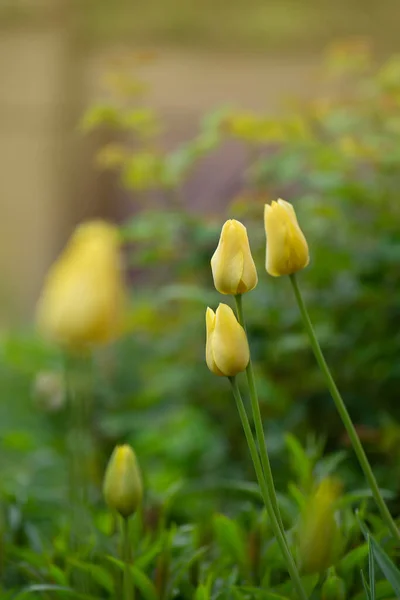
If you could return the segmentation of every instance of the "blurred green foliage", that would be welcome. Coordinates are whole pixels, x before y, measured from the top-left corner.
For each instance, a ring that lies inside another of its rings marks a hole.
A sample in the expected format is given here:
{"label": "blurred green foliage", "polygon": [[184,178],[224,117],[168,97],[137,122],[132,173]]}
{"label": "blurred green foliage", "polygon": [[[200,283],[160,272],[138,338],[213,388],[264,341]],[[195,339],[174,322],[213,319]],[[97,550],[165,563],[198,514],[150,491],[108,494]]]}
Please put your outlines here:
{"label": "blurred green foliage", "polygon": [[[114,445],[123,441],[133,444],[145,477],[146,505],[132,526],[132,543],[135,550],[134,576],[142,599],[292,598],[282,560],[263,511],[227,381],[209,374],[204,361],[205,306],[215,307],[221,299],[213,288],[209,262],[224,218],[222,207],[207,216],[185,208],[184,186],[202,159],[231,141],[244,147],[248,162],[242,188],[226,210],[226,216],[239,218],[247,227],[261,282],[244,300],[263,416],[285,524],[294,549],[299,519],[318,481],[334,474],[342,480],[345,490],[333,509],[341,535],[340,551],[333,553],[322,572],[310,573],[303,579],[312,598],[320,598],[325,579],[345,581],[348,597],[360,600],[365,597],[359,571],[366,568],[371,544],[365,542],[353,509],[367,522],[378,541],[391,557],[396,553],[378,517],[372,512],[369,497],[307,342],[287,280],[268,278],[263,268],[265,244],[262,218],[264,203],[281,196],[293,203],[311,248],[311,265],[300,275],[319,338],[370,456],[394,514],[398,514],[400,473],[398,407],[400,337],[396,330],[399,316],[400,204],[397,197],[400,181],[400,60],[394,57],[384,64],[375,64],[364,44],[337,45],[329,55],[325,74],[333,90],[332,95],[306,104],[293,103],[279,119],[225,108],[205,117],[195,138],[168,152],[162,145],[163,122],[146,104],[141,83],[127,79],[123,64],[106,80],[110,100],[89,109],[81,124],[86,132],[106,126],[116,139],[98,152],[98,165],[116,172],[138,206],[121,228],[132,285],[128,332],[117,345],[97,353],[90,367],[85,363],[78,373],[83,395],[91,398],[93,536],[85,541],[83,558],[67,555],[68,519],[65,514],[67,410],[63,402],[62,357],[32,334],[12,332],[1,343],[0,494],[3,510],[0,526],[0,568],[5,599],[25,597],[14,593],[25,585],[41,599],[70,596],[71,571],[85,571],[90,581],[90,596],[111,598],[121,565],[116,556],[115,522],[103,505],[99,490],[104,467]],[[376,570],[376,598],[393,598],[393,585]],[[260,584],[271,589],[271,594],[257,591]]]}

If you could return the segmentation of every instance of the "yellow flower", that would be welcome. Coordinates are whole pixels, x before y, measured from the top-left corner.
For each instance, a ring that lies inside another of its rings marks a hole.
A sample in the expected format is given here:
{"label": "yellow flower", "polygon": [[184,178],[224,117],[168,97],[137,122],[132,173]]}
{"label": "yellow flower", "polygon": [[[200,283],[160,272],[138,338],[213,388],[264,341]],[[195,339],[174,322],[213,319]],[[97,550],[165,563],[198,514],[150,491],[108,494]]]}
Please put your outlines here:
{"label": "yellow flower", "polygon": [[206,315],[206,329],[207,333],[206,348],[206,360],[208,368],[217,375],[231,377],[246,369],[250,358],[247,338],[244,329],[238,322],[231,308],[225,304],[220,304],[215,313],[212,309],[207,308]]}
{"label": "yellow flower", "polygon": [[114,226],[102,221],[94,221],[78,226],[62,254],[51,268],[47,276],[37,307],[37,326],[44,336],[64,346],[74,349],[79,349],[89,346],[108,342],[119,335],[122,325],[125,290],[121,269],[118,231]]}
{"label": "yellow flower", "polygon": [[131,516],[138,508],[142,500],[143,490],[141,475],[135,454],[132,448],[128,445],[122,445],[115,448],[110,458],[105,474],[103,486],[103,495],[108,506],[116,511],[125,518]]}
{"label": "yellow flower", "polygon": [[233,295],[245,293],[255,288],[257,284],[258,280],[256,268],[251,253],[246,229],[243,224],[236,220],[227,220],[222,229],[218,246],[211,260],[211,265],[215,287],[220,293]]}
{"label": "yellow flower", "polygon": [[274,201],[270,205],[266,204],[264,214],[265,228],[267,240],[266,263],[266,269],[269,274],[273,276],[279,276],[292,274],[306,267],[309,263],[309,252],[307,242],[304,235],[299,226],[293,206],[289,203],[281,199]]}
{"label": "yellow flower", "polygon": [[303,572],[308,573],[314,573],[326,570],[335,560],[340,543],[340,532],[335,517],[335,505],[340,494],[340,484],[335,480],[328,478],[320,483],[309,498],[305,505],[298,534],[299,544],[299,555]]}

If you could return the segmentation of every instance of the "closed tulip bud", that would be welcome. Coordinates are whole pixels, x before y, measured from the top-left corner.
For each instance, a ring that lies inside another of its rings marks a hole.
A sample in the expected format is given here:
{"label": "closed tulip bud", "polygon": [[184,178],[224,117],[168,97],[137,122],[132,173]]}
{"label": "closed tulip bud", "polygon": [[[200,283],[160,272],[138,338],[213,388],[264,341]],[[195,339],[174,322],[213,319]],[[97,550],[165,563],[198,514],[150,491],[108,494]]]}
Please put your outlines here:
{"label": "closed tulip bud", "polygon": [[251,253],[246,229],[243,224],[236,220],[227,220],[222,229],[218,246],[211,260],[211,265],[215,288],[221,293],[232,295],[242,294],[255,288],[257,284],[258,280],[256,268]]}
{"label": "closed tulip bud", "polygon": [[105,474],[103,486],[103,494],[106,502],[109,507],[117,511],[122,517],[127,518],[133,514],[138,508],[141,502],[143,493],[141,474],[134,451],[129,445],[122,445],[115,448],[109,461]]}
{"label": "closed tulip bud", "polygon": [[77,227],[64,251],[49,271],[37,307],[37,326],[44,336],[65,347],[75,349],[109,342],[121,332],[125,289],[121,270],[118,231],[114,226],[102,221],[92,221]]}
{"label": "closed tulip bud", "polygon": [[340,494],[340,486],[337,481],[330,479],[325,479],[318,486],[306,503],[304,508],[298,536],[299,556],[303,572],[309,574],[322,572],[333,564],[337,554],[340,538],[340,532],[335,517],[335,504]]}
{"label": "closed tulip bud", "polygon": [[289,203],[281,199],[265,205],[264,219],[267,242],[266,257],[266,269],[269,274],[273,276],[279,276],[292,274],[306,267],[309,263],[309,254],[308,245],[304,235],[299,226],[293,206]]}
{"label": "closed tulip bud", "polygon": [[346,587],[344,581],[339,577],[335,574],[329,576],[325,581],[322,587],[322,600],[346,600]]}
{"label": "closed tulip bud", "polygon": [[215,313],[212,309],[207,308],[206,315],[206,330],[207,334],[206,347],[206,360],[208,368],[217,375],[231,377],[246,369],[250,359],[249,348],[246,334],[243,328],[238,322],[231,308],[225,304],[220,304]]}

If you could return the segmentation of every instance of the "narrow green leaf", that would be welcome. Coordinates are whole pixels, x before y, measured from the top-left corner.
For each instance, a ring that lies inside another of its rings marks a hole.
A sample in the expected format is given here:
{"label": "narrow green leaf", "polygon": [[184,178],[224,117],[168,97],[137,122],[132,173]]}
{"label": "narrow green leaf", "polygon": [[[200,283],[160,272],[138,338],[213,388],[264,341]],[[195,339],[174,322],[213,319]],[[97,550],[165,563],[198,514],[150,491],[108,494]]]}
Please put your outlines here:
{"label": "narrow green leaf", "polygon": [[378,543],[371,535],[366,525],[358,518],[358,523],[372,550],[374,557],[386,579],[389,581],[398,598],[400,599],[400,572],[388,555]]}
{"label": "narrow green leaf", "polygon": [[110,573],[104,568],[99,565],[94,564],[90,563],[86,563],[74,559],[70,559],[69,563],[81,571],[88,574],[97,584],[108,592],[112,594],[114,587],[114,582],[112,577]]}
{"label": "narrow green leaf", "polygon": [[[155,587],[151,580],[147,576],[144,572],[135,565],[132,565],[130,568],[135,585],[139,589],[144,600],[158,600],[158,595]],[[122,570],[125,568],[124,562],[114,557],[114,556],[109,555],[105,557],[113,564]]]}
{"label": "narrow green leaf", "polygon": [[196,590],[194,598],[194,600],[210,600],[210,598],[208,590],[206,585],[202,584],[200,584]]}
{"label": "narrow green leaf", "polygon": [[337,565],[337,569],[343,576],[347,576],[352,570],[358,567],[362,564],[368,555],[368,544],[364,544],[353,549],[344,556]]}
{"label": "narrow green leaf", "polygon": [[287,433],[285,436],[285,442],[291,456],[291,465],[293,470],[297,476],[299,484],[303,487],[307,488],[310,483],[312,475],[312,463],[300,443],[294,435]]}
{"label": "narrow green leaf", "polygon": [[[380,600],[392,598],[393,594],[392,588],[388,581],[384,580],[385,581],[381,580],[376,582],[376,596],[377,600]],[[365,592],[363,590],[356,594],[351,600],[366,600]]]}
{"label": "narrow green leaf", "polygon": [[368,538],[369,560],[369,574],[370,594],[371,600],[376,600],[376,596],[375,575],[375,565],[374,554],[372,548],[371,539],[369,535]]}
{"label": "narrow green leaf", "polygon": [[13,600],[20,600],[27,597],[41,593],[49,591],[56,591],[59,593],[65,594],[67,598],[70,598],[76,600],[98,600],[98,596],[92,596],[85,594],[77,592],[70,588],[62,586],[50,584],[35,584],[25,588],[19,592],[16,596],[14,596]]}
{"label": "narrow green leaf", "polygon": [[363,570],[360,571],[363,586],[365,591],[366,599],[367,600],[372,600],[371,598],[370,589],[367,581],[366,580]]}
{"label": "narrow green leaf", "polygon": [[224,515],[220,514],[215,516],[214,521],[214,527],[216,536],[220,547],[224,554],[228,555],[233,561],[243,566],[246,566],[246,551],[243,536],[238,524]]}
{"label": "narrow green leaf", "polygon": [[147,575],[136,566],[132,566],[131,569],[132,574],[134,583],[141,593],[143,600],[158,600],[158,595],[156,589],[154,585]]}
{"label": "narrow green leaf", "polygon": [[247,594],[251,594],[251,598],[254,598],[254,600],[289,600],[288,597],[278,594],[271,592],[266,591],[259,588],[248,586],[241,586],[239,589]]}
{"label": "narrow green leaf", "polygon": [[373,554],[378,564],[384,575],[391,585],[396,594],[397,598],[400,598],[400,572],[386,553],[374,539],[375,538],[370,537],[370,541],[372,548]]}

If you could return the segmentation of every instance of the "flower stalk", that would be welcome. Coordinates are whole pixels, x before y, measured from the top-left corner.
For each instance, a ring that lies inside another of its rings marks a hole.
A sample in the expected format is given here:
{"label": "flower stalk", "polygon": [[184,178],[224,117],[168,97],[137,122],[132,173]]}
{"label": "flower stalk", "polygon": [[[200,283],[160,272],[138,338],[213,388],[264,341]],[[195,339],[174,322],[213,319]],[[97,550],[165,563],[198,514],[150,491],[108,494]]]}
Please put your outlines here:
{"label": "flower stalk", "polygon": [[135,590],[130,569],[131,556],[130,549],[130,536],[129,534],[130,530],[129,526],[130,522],[129,517],[121,517],[121,557],[124,564],[123,585],[123,596],[124,600],[135,600]]}
{"label": "flower stalk", "polygon": [[334,380],[327,363],[323,354],[314,329],[295,274],[291,274],[290,279],[294,293],[311,346],[319,367],[323,375],[338,412],[345,427],[358,460],[366,478],[380,513],[389,530],[395,539],[400,543],[400,532],[382,496],[377,482],[352,420]]}
{"label": "flower stalk", "polygon": [[[269,494],[274,512],[281,530],[284,534],[284,529],[277,499],[275,487],[268,453],[265,436],[261,415],[257,390],[251,356],[246,369],[246,374],[249,390],[253,418],[262,466]],[[246,332],[242,299],[242,295],[238,294],[235,298],[238,320],[242,327]]]}
{"label": "flower stalk", "polygon": [[261,463],[246,411],[237,382],[236,377],[229,377],[233,393],[247,442],[265,506],[271,523],[272,529],[285,560],[295,590],[299,599],[303,600],[307,600],[308,597],[305,591],[297,568],[286,541],[285,535],[280,526],[274,509],[270,492],[265,479]]}

